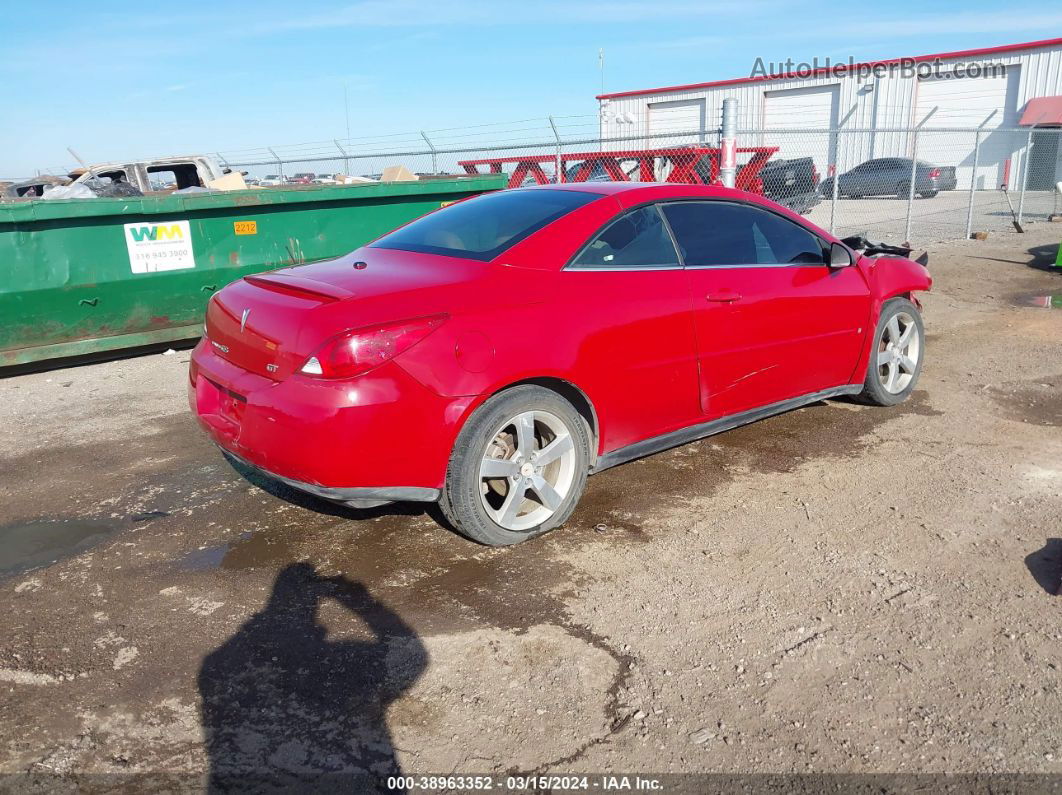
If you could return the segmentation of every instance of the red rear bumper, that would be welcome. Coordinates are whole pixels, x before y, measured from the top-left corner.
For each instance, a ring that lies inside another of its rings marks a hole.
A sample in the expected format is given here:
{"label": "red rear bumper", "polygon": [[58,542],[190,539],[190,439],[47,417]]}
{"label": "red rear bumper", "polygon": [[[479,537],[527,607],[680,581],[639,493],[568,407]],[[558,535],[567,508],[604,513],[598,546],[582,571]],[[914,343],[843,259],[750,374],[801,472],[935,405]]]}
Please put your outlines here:
{"label": "red rear bumper", "polygon": [[460,423],[473,397],[445,398],[426,388],[393,361],[357,378],[332,381],[295,375],[277,382],[239,368],[216,354],[204,339],[193,351],[189,403],[199,422],[217,444],[240,459],[289,484],[330,499],[353,500],[436,499],[444,481],[449,455]]}

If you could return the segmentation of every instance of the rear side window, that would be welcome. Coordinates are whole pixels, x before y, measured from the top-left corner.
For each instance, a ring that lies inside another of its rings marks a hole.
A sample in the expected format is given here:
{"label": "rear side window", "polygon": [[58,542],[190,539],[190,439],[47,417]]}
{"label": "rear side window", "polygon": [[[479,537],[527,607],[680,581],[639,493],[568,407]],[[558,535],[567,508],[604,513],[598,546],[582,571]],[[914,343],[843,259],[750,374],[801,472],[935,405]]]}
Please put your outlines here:
{"label": "rear side window", "polygon": [[585,247],[571,264],[574,268],[635,268],[674,267],[678,265],[678,258],[669,234],[657,208],[652,205],[632,211],[612,222]]}
{"label": "rear side window", "polygon": [[372,244],[373,248],[393,249],[475,259],[485,261],[490,260],[533,233],[577,208],[601,198],[599,194],[577,191],[535,189],[497,192],[473,198],[433,212],[389,234]]}
{"label": "rear side window", "polygon": [[674,233],[686,267],[697,267],[748,265],[791,265],[824,263],[824,245],[820,239],[798,224],[764,210],[743,205],[720,202],[686,202],[665,205],[664,213]]}

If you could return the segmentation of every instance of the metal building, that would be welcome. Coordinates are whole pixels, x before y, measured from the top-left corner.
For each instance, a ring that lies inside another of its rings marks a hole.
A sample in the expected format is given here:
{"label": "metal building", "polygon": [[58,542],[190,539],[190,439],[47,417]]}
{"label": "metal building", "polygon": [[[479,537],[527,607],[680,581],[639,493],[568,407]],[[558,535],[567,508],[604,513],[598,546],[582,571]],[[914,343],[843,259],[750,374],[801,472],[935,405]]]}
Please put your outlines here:
{"label": "metal building", "polygon": [[[1059,129],[1062,125],[1062,38],[866,63],[802,64],[778,75],[772,67],[751,77],[611,93],[599,95],[602,139],[644,137],[659,146],[662,135],[683,133],[710,139],[718,129],[723,99],[733,96],[739,103],[739,127],[745,130],[745,143],[779,145],[779,156],[813,156],[822,174],[878,157],[910,156],[914,143],[910,130],[919,125],[938,134],[922,135],[917,157],[942,165],[955,166],[960,186],[992,188],[1020,172],[1031,184],[1052,185],[1059,175]],[[958,137],[942,135],[942,130],[970,130],[982,126],[975,170],[970,145],[955,146]],[[1053,128],[1040,139],[1027,140],[1028,128]],[[1029,171],[1022,171],[1025,150],[1035,153],[1028,160]],[[828,129],[837,133],[812,135]]]}

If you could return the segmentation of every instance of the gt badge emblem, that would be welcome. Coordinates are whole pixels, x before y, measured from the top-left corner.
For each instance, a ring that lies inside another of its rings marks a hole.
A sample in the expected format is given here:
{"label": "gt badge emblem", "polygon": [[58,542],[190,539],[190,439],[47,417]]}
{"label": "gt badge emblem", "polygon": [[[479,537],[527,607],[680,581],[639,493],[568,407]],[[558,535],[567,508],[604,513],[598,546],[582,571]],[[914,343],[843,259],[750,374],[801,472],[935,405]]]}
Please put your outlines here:
{"label": "gt badge emblem", "polygon": [[267,364],[265,369],[271,373],[276,372],[279,368],[277,364]]}

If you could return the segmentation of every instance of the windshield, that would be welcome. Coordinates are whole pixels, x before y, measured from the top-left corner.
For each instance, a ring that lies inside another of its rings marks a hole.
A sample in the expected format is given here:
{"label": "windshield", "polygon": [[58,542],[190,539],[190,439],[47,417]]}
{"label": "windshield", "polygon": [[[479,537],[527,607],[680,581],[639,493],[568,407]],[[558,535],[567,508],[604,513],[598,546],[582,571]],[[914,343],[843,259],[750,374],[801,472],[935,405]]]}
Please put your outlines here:
{"label": "windshield", "polygon": [[600,198],[599,194],[558,189],[533,189],[495,192],[460,202],[429,214],[397,230],[373,243],[371,247],[427,253],[488,261],[543,227],[575,209]]}

